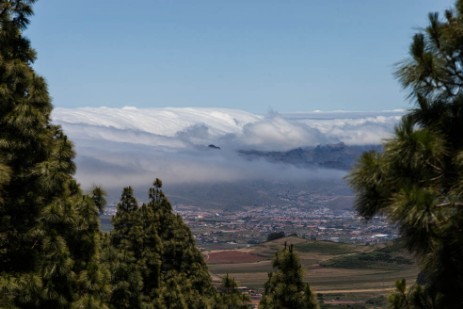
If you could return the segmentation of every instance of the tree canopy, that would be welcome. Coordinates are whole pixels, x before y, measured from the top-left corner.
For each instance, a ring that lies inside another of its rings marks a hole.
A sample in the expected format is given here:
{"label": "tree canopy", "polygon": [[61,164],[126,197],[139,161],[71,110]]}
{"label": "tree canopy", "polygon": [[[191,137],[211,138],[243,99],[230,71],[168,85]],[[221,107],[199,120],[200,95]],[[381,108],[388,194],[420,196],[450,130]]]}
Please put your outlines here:
{"label": "tree canopy", "polygon": [[162,191],[162,180],[156,179],[149,191],[149,201],[139,207],[131,187],[124,188],[120,201],[117,205],[117,212],[112,221],[114,226],[107,249],[108,254],[106,258],[110,266],[112,291],[110,298],[110,303],[113,308],[206,308],[212,304],[216,295],[202,255],[196,247],[193,237],[189,229],[178,215],[174,214],[170,203]]}
{"label": "tree canopy", "polygon": [[216,309],[240,309],[249,308],[250,300],[249,295],[241,293],[238,288],[237,282],[231,276],[230,278],[228,274],[222,278],[222,283],[218,290],[215,300],[213,308]]}
{"label": "tree canopy", "polygon": [[308,283],[303,282],[303,271],[298,257],[293,249],[293,245],[287,246],[285,242],[285,247],[276,253],[272,263],[274,271],[269,273],[267,282],[265,284],[265,290],[259,308],[264,309],[276,308],[293,309],[313,309],[318,308],[318,304],[312,292]]}
{"label": "tree canopy", "polygon": [[103,190],[96,188],[91,194],[84,194],[73,177],[75,171],[73,146],[60,127],[51,123],[50,116],[52,106],[45,80],[32,69],[36,54],[23,34],[32,13],[33,0],[0,0],[0,261],[0,306],[12,308],[17,307],[26,308],[30,307],[59,308],[68,307],[105,308],[105,298],[109,290],[106,280],[107,271],[100,263],[100,238],[98,213],[105,206]]}
{"label": "tree canopy", "polygon": [[[406,114],[396,128],[393,137],[384,142],[384,152],[368,152],[362,156],[348,178],[357,195],[356,208],[361,215],[368,219],[377,214],[385,214],[400,228],[400,234],[409,248],[418,258],[422,270],[419,285],[410,290],[414,296],[415,302],[408,302],[412,308],[459,308],[463,307],[463,238],[463,134],[463,61],[463,1],[458,0],[453,10],[446,11],[443,18],[437,13],[429,13],[429,26],[414,36],[410,49],[410,58],[400,63],[397,71],[397,75],[403,86],[410,90],[410,95],[416,106]],[[402,283],[398,284],[398,292],[402,290]]]}

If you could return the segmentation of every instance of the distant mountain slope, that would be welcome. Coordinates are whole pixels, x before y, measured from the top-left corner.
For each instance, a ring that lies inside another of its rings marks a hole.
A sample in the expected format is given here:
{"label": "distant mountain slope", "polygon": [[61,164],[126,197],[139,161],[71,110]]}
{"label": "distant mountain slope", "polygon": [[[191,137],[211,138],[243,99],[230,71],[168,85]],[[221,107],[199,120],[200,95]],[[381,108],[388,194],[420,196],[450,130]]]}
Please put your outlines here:
{"label": "distant mountain slope", "polygon": [[336,144],[320,145],[313,147],[301,147],[287,151],[272,151],[268,152],[264,151],[248,150],[240,150],[239,153],[245,158],[252,160],[262,158],[271,162],[275,162],[291,164],[300,167],[319,167],[344,170],[350,170],[358,158],[363,152],[372,150],[381,151],[382,147],[379,145],[352,145],[350,146],[343,143],[338,143]]}

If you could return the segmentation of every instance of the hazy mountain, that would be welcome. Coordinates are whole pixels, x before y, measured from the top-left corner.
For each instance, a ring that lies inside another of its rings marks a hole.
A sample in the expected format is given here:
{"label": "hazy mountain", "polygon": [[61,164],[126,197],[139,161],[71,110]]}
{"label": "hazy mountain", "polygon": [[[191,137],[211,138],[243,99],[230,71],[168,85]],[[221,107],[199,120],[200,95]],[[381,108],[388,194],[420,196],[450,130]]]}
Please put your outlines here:
{"label": "hazy mountain", "polygon": [[240,150],[239,153],[245,158],[252,160],[263,158],[270,162],[279,163],[285,163],[304,168],[326,168],[344,170],[350,170],[357,160],[360,155],[364,152],[372,150],[381,151],[381,145],[347,145],[341,142],[342,143],[321,145],[306,147],[301,147],[287,151],[267,151],[245,150]]}

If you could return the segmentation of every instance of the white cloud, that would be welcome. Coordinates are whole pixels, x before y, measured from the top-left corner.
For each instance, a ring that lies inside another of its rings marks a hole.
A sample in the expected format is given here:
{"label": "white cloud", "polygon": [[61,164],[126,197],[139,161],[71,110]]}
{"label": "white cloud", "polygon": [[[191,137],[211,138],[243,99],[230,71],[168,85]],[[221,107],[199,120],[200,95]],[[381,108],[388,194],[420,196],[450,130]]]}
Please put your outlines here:
{"label": "white cloud", "polygon": [[[276,151],[321,144],[343,142],[347,144],[378,144],[392,133],[394,126],[400,118],[402,111],[371,113],[362,113],[340,112],[328,113],[319,111],[310,113],[257,115],[238,110],[220,109],[168,108],[139,109],[132,107],[120,108],[105,108],[55,109],[53,113],[54,122],[62,125],[65,131],[74,142],[77,150],[78,180],[85,185],[102,184],[107,187],[122,187],[130,184],[135,185],[149,184],[156,176],[168,183],[197,182],[231,182],[243,179],[270,179],[274,177],[290,179],[303,179],[311,177],[321,177],[328,174],[281,164],[274,164],[263,161],[247,161],[235,153],[238,149],[272,150]],[[218,145],[222,150],[216,150],[206,147],[210,144]]]}
{"label": "white cloud", "polygon": [[246,125],[238,138],[243,145],[247,148],[263,150],[277,150],[288,149],[308,145],[315,145],[328,142],[318,129],[307,126],[297,122],[293,122],[278,115],[272,115],[257,121]]}
{"label": "white cloud", "polygon": [[55,122],[62,125],[72,138],[80,138],[160,146],[183,147],[194,145],[207,145],[211,143],[224,143],[223,147],[244,147],[265,150],[282,150],[294,147],[327,143],[343,142],[347,144],[370,144],[379,143],[391,134],[393,128],[404,112],[396,111],[372,113],[362,112],[335,112],[331,113],[318,111],[309,113],[257,115],[238,110],[224,109],[165,108],[139,109],[132,107],[118,108],[91,108],[69,109],[58,108],[54,110],[53,117]]}

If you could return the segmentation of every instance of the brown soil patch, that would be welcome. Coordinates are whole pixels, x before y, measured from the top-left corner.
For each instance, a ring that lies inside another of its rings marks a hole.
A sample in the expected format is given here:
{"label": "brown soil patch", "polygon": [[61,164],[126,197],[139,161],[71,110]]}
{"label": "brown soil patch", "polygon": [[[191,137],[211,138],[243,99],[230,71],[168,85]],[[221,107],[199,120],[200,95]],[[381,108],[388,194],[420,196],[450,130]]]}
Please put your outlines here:
{"label": "brown soil patch", "polygon": [[238,251],[211,251],[206,254],[207,263],[212,264],[227,264],[250,263],[257,262],[263,259],[263,258],[257,255],[248,252]]}

